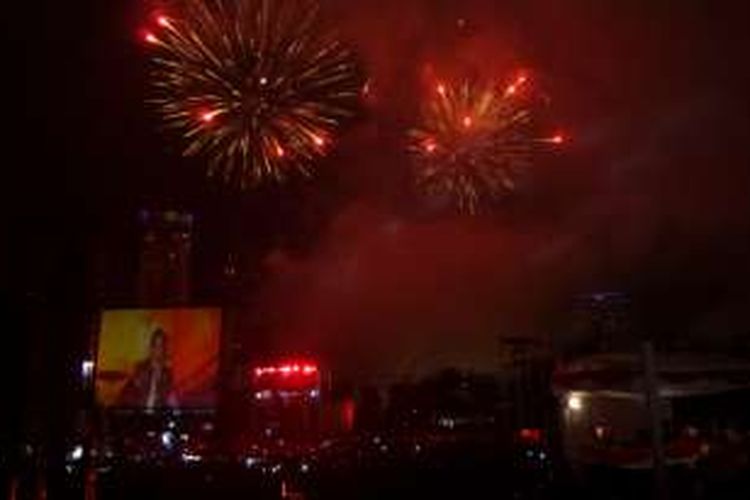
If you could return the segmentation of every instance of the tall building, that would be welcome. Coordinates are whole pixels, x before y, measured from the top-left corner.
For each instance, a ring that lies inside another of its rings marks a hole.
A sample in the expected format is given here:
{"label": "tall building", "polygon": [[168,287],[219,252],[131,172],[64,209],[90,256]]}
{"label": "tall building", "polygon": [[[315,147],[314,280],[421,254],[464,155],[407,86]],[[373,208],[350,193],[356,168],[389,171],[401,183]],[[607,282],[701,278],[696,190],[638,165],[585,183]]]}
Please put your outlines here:
{"label": "tall building", "polygon": [[571,337],[573,350],[591,353],[626,349],[633,344],[634,337],[631,301],[629,295],[619,292],[601,292],[580,295],[576,296],[573,301],[571,315]]}
{"label": "tall building", "polygon": [[157,211],[141,210],[139,214],[140,232],[141,231],[137,281],[137,292],[140,305],[146,307],[156,307],[186,304],[190,301],[191,283],[191,259],[194,218],[191,214],[177,211]]}
{"label": "tall building", "polygon": [[500,368],[506,379],[507,398],[512,404],[512,412],[510,416],[510,424],[517,429],[529,427],[551,429],[550,416],[554,414],[555,403],[550,388],[550,383],[553,365],[551,354],[543,341],[527,336],[517,336],[510,335],[499,337]]}

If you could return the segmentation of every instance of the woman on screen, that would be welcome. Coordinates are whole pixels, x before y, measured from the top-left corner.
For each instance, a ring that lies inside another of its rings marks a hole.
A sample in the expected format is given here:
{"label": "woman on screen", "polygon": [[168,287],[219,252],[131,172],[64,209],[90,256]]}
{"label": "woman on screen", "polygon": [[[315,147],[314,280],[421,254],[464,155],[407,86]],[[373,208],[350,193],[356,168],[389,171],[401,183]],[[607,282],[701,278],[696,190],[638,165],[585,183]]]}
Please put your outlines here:
{"label": "woman on screen", "polygon": [[161,328],[157,328],[152,334],[150,340],[148,357],[137,364],[132,376],[123,389],[120,395],[119,402],[121,406],[143,408],[147,410],[179,406],[174,394],[172,373],[166,334]]}

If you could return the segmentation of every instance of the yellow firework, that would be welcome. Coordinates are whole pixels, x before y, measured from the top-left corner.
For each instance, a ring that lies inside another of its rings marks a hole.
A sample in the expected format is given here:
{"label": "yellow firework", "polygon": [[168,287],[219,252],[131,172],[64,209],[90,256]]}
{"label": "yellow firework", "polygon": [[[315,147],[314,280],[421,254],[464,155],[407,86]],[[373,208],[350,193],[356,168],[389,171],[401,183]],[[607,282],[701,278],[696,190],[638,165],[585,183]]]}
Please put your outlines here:
{"label": "yellow firework", "polygon": [[235,182],[244,188],[266,180],[282,181],[294,172],[309,173],[314,162],[330,150],[343,124],[357,112],[363,80],[355,55],[322,26],[318,5],[312,0],[186,0],[178,10],[157,16],[155,29],[145,34],[145,40],[153,49],[153,102],[166,127],[178,130],[183,139],[185,155],[205,155],[209,160],[209,174],[221,174],[227,182]]}
{"label": "yellow firework", "polygon": [[423,110],[421,126],[410,131],[409,149],[415,159],[417,185],[430,195],[453,197],[459,211],[475,214],[486,204],[514,191],[526,170],[531,166],[535,149],[540,145],[561,143],[563,139],[560,135],[545,139],[535,138],[532,99],[530,99],[528,77],[521,75],[510,84],[480,83],[466,81],[456,86],[441,82],[437,83]]}

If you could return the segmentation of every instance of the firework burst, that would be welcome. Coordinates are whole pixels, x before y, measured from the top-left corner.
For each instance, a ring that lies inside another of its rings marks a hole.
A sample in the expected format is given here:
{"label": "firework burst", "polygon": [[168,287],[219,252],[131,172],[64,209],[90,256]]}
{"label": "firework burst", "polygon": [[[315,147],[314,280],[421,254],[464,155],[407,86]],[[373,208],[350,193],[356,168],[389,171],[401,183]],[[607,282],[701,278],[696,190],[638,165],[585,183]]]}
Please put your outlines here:
{"label": "firework burst", "polygon": [[532,164],[535,152],[540,146],[562,143],[562,135],[546,138],[535,138],[534,104],[527,76],[519,76],[511,84],[500,86],[494,83],[478,83],[466,81],[457,86],[441,83],[437,83],[423,111],[421,126],[410,131],[409,149],[415,161],[418,186],[428,195],[452,196],[459,211],[474,214],[488,203],[515,191],[523,175]]}
{"label": "firework burst", "polygon": [[156,28],[143,38],[154,49],[153,102],[166,127],[177,130],[184,140],[184,155],[203,155],[209,159],[209,174],[220,174],[228,182],[237,182],[242,188],[267,180],[282,181],[294,172],[309,173],[314,161],[327,153],[345,121],[356,114],[364,82],[354,54],[330,34],[321,23],[318,5],[312,0],[185,0],[176,12],[156,17]]}

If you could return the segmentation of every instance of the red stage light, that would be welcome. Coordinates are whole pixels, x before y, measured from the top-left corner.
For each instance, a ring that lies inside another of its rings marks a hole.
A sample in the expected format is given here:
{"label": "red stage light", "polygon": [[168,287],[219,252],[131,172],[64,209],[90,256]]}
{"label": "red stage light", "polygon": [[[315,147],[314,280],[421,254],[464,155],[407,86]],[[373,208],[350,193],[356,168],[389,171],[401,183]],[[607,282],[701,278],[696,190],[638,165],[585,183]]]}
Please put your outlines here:
{"label": "red stage light", "polygon": [[257,367],[252,371],[257,378],[273,375],[280,375],[284,377],[289,377],[291,374],[309,376],[318,373],[318,368],[315,364],[298,362],[293,362],[275,366]]}

